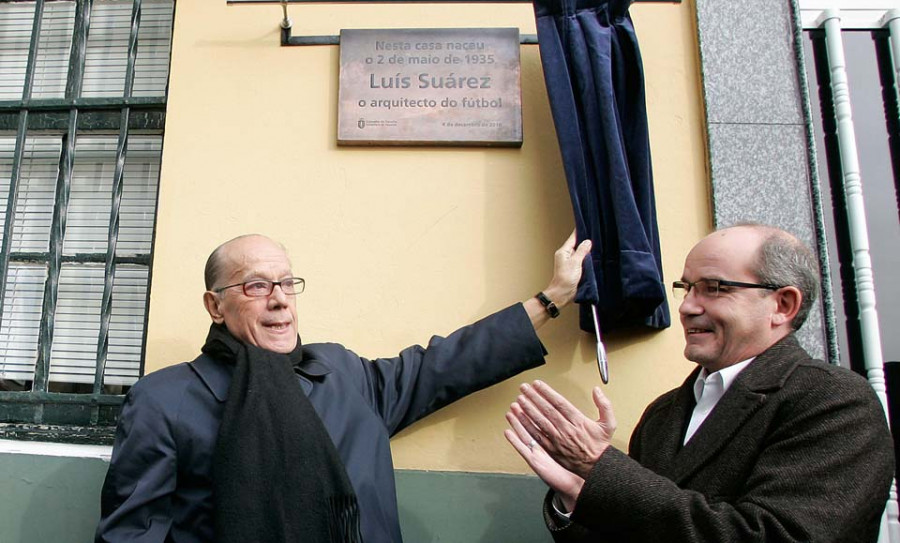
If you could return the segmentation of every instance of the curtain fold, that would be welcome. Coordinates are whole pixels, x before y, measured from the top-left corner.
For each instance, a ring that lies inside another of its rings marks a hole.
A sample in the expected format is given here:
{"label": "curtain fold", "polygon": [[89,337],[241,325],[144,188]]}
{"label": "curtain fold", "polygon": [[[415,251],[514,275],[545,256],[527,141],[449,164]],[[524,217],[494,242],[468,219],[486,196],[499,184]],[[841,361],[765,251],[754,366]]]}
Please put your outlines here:
{"label": "curtain fold", "polygon": [[660,329],[671,325],[663,281],[651,163],[641,56],[628,8],[631,2],[622,0],[534,0],[540,51],[551,108],[574,212],[578,240],[590,238],[593,244],[592,261],[586,264],[576,300],[581,306],[581,329],[594,332],[591,304],[596,305],[601,327],[606,331],[619,328],[641,326]]}

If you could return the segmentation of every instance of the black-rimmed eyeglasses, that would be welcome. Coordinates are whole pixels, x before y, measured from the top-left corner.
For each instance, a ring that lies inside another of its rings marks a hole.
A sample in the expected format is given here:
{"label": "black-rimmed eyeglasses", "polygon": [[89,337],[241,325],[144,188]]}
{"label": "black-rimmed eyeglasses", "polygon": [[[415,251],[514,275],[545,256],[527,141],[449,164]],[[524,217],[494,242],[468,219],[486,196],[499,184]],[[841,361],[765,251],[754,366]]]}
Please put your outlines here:
{"label": "black-rimmed eyeglasses", "polygon": [[774,291],[784,287],[772,284],[766,284],[750,283],[717,279],[701,279],[695,282],[681,281],[674,281],[672,285],[673,293],[676,299],[683,300],[689,292],[696,288],[695,294],[707,298],[716,298],[721,290],[733,287],[742,288],[764,289]]}
{"label": "black-rimmed eyeglasses", "polygon": [[253,297],[263,297],[271,295],[276,285],[280,286],[283,293],[290,296],[299,294],[303,292],[305,288],[305,279],[298,277],[291,277],[276,281],[257,279],[213,289],[213,292],[220,293],[226,289],[240,286],[246,296]]}

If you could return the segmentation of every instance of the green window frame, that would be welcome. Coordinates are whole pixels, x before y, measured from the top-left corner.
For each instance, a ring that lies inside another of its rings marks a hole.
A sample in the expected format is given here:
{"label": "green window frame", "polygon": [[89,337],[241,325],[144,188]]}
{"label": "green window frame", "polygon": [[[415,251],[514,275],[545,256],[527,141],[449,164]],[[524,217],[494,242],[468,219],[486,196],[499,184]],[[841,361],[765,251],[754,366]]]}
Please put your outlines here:
{"label": "green window frame", "polygon": [[109,443],[125,391],[143,374],[147,313],[175,0],[33,0],[0,3],[0,244],[0,438]]}

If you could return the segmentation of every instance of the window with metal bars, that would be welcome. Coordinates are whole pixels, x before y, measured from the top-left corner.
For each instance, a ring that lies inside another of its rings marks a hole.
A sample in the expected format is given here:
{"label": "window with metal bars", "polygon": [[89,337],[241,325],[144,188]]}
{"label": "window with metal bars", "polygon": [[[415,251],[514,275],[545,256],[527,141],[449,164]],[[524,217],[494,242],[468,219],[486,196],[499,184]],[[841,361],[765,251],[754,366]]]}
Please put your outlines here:
{"label": "window with metal bars", "polygon": [[141,376],[169,66],[174,0],[37,0],[0,3],[0,282],[0,437],[102,442],[108,440],[125,391]]}

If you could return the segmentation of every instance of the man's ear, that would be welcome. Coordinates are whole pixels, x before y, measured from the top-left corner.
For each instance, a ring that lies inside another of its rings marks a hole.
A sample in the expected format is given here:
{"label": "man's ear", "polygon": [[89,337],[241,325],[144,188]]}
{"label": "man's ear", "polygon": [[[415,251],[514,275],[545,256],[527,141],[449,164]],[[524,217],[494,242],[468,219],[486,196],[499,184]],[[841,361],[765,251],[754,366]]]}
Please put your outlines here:
{"label": "man's ear", "polygon": [[774,325],[779,326],[786,324],[790,324],[799,311],[802,300],[802,295],[798,288],[791,286],[787,286],[780,289],[774,293],[774,299],[777,305],[775,311],[772,316],[772,321]]}
{"label": "man's ear", "polygon": [[203,296],[204,305],[206,309],[215,323],[220,324],[224,323],[224,317],[220,309],[221,299],[216,293],[210,291],[206,291]]}

